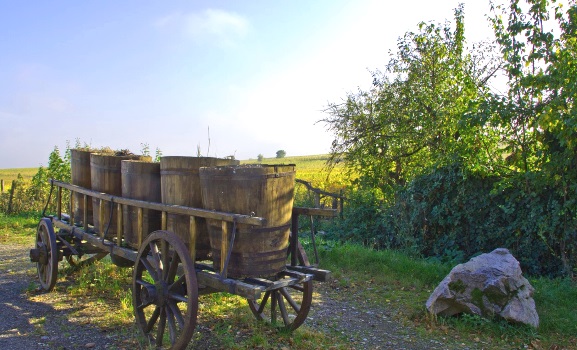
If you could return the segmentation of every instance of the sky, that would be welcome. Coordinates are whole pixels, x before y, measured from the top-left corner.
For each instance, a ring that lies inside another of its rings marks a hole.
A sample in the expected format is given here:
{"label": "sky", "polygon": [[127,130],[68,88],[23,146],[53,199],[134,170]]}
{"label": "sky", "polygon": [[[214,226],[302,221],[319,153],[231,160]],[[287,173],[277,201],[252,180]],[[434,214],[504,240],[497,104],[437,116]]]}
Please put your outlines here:
{"label": "sky", "polygon": [[413,0],[409,2],[377,0],[207,1],[176,0],[26,1],[0,0],[0,169],[46,166],[50,152],[57,146],[61,151],[78,143],[95,148],[127,149],[139,154],[147,144],[153,156],[157,148],[166,156],[197,156],[224,157],[232,155],[239,159],[255,159],[259,154],[273,158],[278,150],[284,150],[288,156],[323,154],[329,152],[333,136],[320,120],[328,116],[324,111],[329,103],[339,103],[351,92],[369,87],[372,81],[370,72],[384,68],[398,39],[408,31],[416,31],[418,22],[453,20],[453,10],[462,1],[465,5],[465,34],[469,42],[488,39],[492,34],[485,16],[489,13],[489,0]]}

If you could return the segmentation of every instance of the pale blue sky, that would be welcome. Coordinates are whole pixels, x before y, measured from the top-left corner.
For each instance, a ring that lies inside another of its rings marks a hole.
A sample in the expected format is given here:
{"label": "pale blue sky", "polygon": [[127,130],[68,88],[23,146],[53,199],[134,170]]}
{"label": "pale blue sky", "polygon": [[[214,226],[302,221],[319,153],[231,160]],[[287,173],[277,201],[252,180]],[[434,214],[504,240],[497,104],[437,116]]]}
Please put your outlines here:
{"label": "pale blue sky", "polygon": [[[166,155],[196,155],[198,145],[203,156],[234,156],[238,159],[256,158],[259,153],[272,158],[282,148],[289,156],[328,153],[332,139],[325,125],[316,122],[326,116],[322,111],[329,102],[338,102],[349,92],[372,83],[369,71],[383,68],[388,60],[388,51],[395,48],[397,38],[410,30],[415,30],[418,22],[451,20],[458,0],[416,0],[404,2],[357,0],[230,1],[152,0],[110,1],[0,1],[0,168],[35,167],[45,165],[54,146],[65,149],[67,139],[73,145],[77,139],[94,147],[106,146],[140,152],[142,143],[148,143],[153,154],[157,146]],[[466,37],[472,42],[492,35],[484,16],[489,12],[489,0],[465,0]]]}

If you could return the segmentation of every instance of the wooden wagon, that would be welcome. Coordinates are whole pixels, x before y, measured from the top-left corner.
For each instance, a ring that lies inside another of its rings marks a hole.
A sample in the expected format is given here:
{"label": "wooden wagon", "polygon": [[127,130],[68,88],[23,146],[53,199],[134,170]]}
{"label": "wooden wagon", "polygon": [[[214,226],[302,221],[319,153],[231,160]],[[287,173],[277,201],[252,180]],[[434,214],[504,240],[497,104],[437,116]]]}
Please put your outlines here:
{"label": "wooden wagon", "polygon": [[[133,306],[137,325],[146,338],[158,348],[184,349],[190,341],[196,326],[199,295],[216,292],[227,292],[247,299],[249,307],[257,319],[268,321],[291,330],[298,328],[306,319],[312,302],[313,280],[326,282],[331,272],[309,265],[304,251],[298,241],[298,219],[299,215],[336,216],[336,211],[328,209],[306,208],[292,208],[292,227],[283,270],[270,276],[248,277],[230,277],[227,273],[239,226],[259,228],[265,226],[267,218],[131,199],[120,196],[116,196],[63,182],[52,180],[57,206],[55,215],[43,216],[37,227],[35,246],[30,252],[31,261],[36,262],[41,288],[50,292],[57,282],[58,262],[65,259],[72,265],[89,264],[110,254],[112,261],[120,265],[127,261],[133,267],[132,290]],[[220,255],[216,264],[209,261],[198,261],[194,247],[198,220],[210,220],[221,224]],[[62,211],[65,191],[70,191],[70,208],[75,208],[75,201],[82,201],[83,218],[89,217],[88,204],[93,199],[99,199],[99,229],[75,218],[74,209],[68,215]],[[132,208],[136,213],[134,226],[137,232],[138,249],[124,245],[123,209]],[[190,228],[189,232],[191,244],[185,244],[179,235],[166,229],[169,214],[189,217]],[[148,210],[161,212],[161,229],[153,232],[144,232],[144,213]],[[114,211],[117,215],[116,237],[107,236],[105,212],[111,216]]]}

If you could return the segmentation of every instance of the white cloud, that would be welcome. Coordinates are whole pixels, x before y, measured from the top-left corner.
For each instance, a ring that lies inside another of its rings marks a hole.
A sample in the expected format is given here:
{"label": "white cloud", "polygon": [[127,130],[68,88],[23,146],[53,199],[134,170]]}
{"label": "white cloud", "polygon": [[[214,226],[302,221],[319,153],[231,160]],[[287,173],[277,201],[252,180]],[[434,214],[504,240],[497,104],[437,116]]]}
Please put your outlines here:
{"label": "white cloud", "polygon": [[154,24],[158,28],[177,28],[186,37],[198,41],[211,43],[223,46],[232,46],[247,35],[250,29],[250,23],[246,18],[236,13],[215,9],[207,9],[201,12],[189,13],[174,13],[158,19]]}

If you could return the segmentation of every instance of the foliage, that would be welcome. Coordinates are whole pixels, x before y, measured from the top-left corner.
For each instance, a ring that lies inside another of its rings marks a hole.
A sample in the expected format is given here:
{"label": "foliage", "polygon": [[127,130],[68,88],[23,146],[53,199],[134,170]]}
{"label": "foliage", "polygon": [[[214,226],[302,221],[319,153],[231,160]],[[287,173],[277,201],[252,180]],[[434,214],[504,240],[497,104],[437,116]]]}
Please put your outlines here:
{"label": "foliage", "polygon": [[[35,211],[41,212],[46,204],[51,191],[50,179],[54,179],[67,182],[70,182],[70,149],[68,146],[63,156],[61,156],[58,147],[54,147],[53,151],[49,154],[48,167],[40,166],[30,182],[24,181],[23,177],[19,175],[16,181],[11,203],[10,202],[11,193],[7,192],[0,195],[0,212],[8,212],[8,206],[11,204],[11,213],[18,213]],[[56,194],[53,192],[49,206],[50,210],[55,210],[56,206]],[[63,192],[63,199],[62,203],[69,203],[68,194]]]}
{"label": "foliage", "polygon": [[286,151],[282,150],[278,150],[276,153],[276,158],[284,158],[286,155]]}
{"label": "foliage", "polygon": [[258,154],[257,159],[258,162],[262,162],[264,158],[265,157],[261,154]]}
{"label": "foliage", "polygon": [[560,261],[567,274],[573,273],[577,253],[577,109],[573,99],[577,91],[577,4],[570,0],[568,9],[564,11],[562,5],[544,0],[527,0],[525,5],[513,0],[508,7],[496,7],[492,21],[499,46],[505,62],[505,70],[508,80],[508,91],[506,95],[491,94],[478,113],[479,118],[498,126],[502,133],[501,141],[508,165],[513,172],[510,176],[503,178],[500,187],[514,187],[520,182],[530,181],[525,192],[534,191],[533,197],[549,196],[550,200],[541,203],[545,205],[537,212],[542,240]]}
{"label": "foliage", "polygon": [[520,182],[503,184],[498,176],[484,176],[466,170],[458,164],[453,164],[417,178],[398,194],[392,205],[379,200],[379,193],[359,190],[349,194],[343,220],[332,228],[332,235],[340,240],[356,242],[379,249],[399,249],[411,254],[453,263],[461,263],[482,252],[488,252],[500,247],[508,248],[521,264],[523,271],[531,275],[563,276],[577,269],[577,256],[567,249],[564,264],[555,248],[559,243],[552,232],[562,231],[568,223],[558,218],[563,216],[562,197],[548,187],[541,187],[540,173],[530,173]]}
{"label": "foliage", "polygon": [[[486,54],[478,47],[465,50],[462,6],[455,10],[456,27],[420,24],[418,33],[408,33],[398,41],[398,53],[389,61],[384,74],[375,73],[373,89],[349,95],[344,103],[329,105],[327,122],[335,135],[330,156],[333,164],[342,160],[359,175],[358,202],[352,201],[351,216],[343,222],[348,236],[366,244],[407,249],[429,256],[458,261],[500,245],[511,249],[530,273],[554,275],[563,274],[574,275],[577,271],[577,109],[574,100],[577,90],[577,5],[571,0],[566,10],[560,5],[543,0],[527,0],[524,5],[517,0],[512,0],[508,6],[494,6],[492,21],[500,56],[495,58],[494,46],[485,46]],[[503,94],[486,89],[487,81],[501,66],[507,80],[507,90]],[[374,198],[374,189],[381,190],[382,198]],[[360,222],[371,218],[373,223]]]}
{"label": "foliage", "polygon": [[[140,154],[144,156],[151,156],[150,151],[150,147],[148,143],[141,143],[141,149]],[[154,162],[160,162],[160,158],[162,157],[162,152],[158,146],[155,150],[155,155],[153,159]]]}
{"label": "foliage", "polygon": [[409,32],[397,41],[397,54],[392,56],[384,72],[373,72],[373,88],[369,91],[361,91],[348,95],[346,101],[340,104],[329,104],[327,111],[330,116],[323,120],[335,134],[331,150],[331,163],[336,164],[344,160],[349,168],[359,173],[362,185],[380,188],[388,199],[392,198],[392,193],[419,175],[426,173],[433,167],[449,164],[459,159],[467,159],[473,167],[487,166],[494,157],[495,150],[487,145],[494,144],[494,130],[481,130],[480,125],[469,120],[464,114],[470,107],[470,102],[487,93],[486,82],[492,77],[499,62],[492,57],[485,57],[485,47],[474,46],[472,53],[466,53],[462,5],[455,10],[455,30],[448,24],[420,23],[417,32]]}

